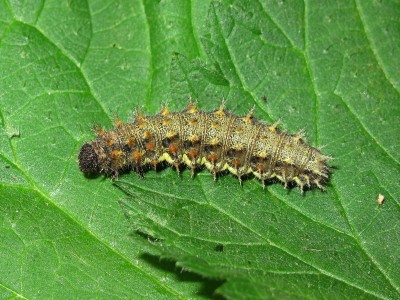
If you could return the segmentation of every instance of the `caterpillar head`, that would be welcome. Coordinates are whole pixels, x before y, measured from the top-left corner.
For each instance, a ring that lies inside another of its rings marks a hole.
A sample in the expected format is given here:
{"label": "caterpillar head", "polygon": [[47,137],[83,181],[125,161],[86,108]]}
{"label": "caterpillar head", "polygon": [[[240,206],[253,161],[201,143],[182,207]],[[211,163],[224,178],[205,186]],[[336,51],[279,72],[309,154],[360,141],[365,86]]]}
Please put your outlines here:
{"label": "caterpillar head", "polygon": [[79,167],[82,172],[86,174],[94,174],[99,173],[99,158],[97,153],[96,153],[92,144],[85,143],[81,148],[79,155]]}

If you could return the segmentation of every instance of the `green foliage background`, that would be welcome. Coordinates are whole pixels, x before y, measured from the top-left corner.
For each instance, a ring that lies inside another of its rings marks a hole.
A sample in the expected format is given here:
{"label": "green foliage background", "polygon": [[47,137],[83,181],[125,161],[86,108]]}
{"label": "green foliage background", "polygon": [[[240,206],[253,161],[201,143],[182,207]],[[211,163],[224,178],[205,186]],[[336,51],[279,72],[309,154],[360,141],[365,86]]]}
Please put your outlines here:
{"label": "green foliage background", "polygon": [[[140,299],[205,299],[223,297],[234,299],[400,298],[400,145],[400,62],[400,1],[213,1],[207,0],[145,1],[25,1],[3,0],[0,4],[0,299],[51,299]],[[281,117],[284,128],[293,133],[304,128],[312,145],[326,145],[324,153],[334,156],[332,177],[325,193],[314,189],[302,195],[297,189],[285,190],[280,184],[271,184],[264,192],[257,180],[246,180],[241,188],[233,176],[220,177],[216,183],[206,171],[191,179],[189,170],[177,177],[175,170],[149,171],[143,181],[134,174],[122,175],[116,183],[102,177],[87,179],[78,171],[77,154],[82,143],[93,138],[89,128],[96,123],[111,129],[114,114],[129,121],[135,108],[140,106],[146,113],[156,113],[163,101],[168,100],[172,109],[183,109],[189,96],[198,99],[200,107],[207,110],[215,108],[224,96],[231,111],[242,115],[255,105],[257,118],[271,123]],[[379,207],[377,200],[379,193],[385,196],[385,203]]]}

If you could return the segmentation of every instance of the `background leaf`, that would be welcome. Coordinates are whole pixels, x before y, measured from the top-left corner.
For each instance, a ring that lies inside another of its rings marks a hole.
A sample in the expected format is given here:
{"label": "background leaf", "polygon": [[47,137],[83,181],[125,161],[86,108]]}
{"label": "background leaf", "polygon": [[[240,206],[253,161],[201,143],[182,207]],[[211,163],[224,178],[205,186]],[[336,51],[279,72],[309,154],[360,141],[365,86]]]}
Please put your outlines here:
{"label": "background leaf", "polygon": [[[0,298],[22,297],[27,298],[208,298],[225,279],[218,292],[229,298],[399,298],[400,284],[399,213],[399,144],[396,137],[400,136],[399,71],[396,58],[400,56],[400,30],[397,23],[400,7],[398,2],[336,2],[230,1],[118,2],[102,1],[84,3],[69,1],[0,2],[0,250]],[[202,108],[212,110],[224,96],[231,111],[242,115],[255,105],[257,118],[269,122],[281,118],[286,129],[293,133],[305,127],[310,144],[326,145],[323,152],[334,156],[332,177],[326,193],[312,190],[302,195],[295,189],[287,191],[278,184],[269,185],[264,192],[258,180],[246,180],[241,188],[232,176],[220,177],[216,183],[206,171],[191,179],[188,170],[178,177],[173,169],[147,173],[145,180],[139,180],[136,174],[123,175],[115,185],[105,178],[87,179],[79,172],[76,159],[80,145],[93,137],[89,129],[95,122],[110,129],[114,112],[123,120],[129,120],[133,109],[142,105],[147,113],[156,113],[161,102],[168,99],[172,109],[182,109],[190,96],[197,99]],[[202,277],[183,272],[154,254],[173,259],[183,268],[199,273]],[[123,205],[131,223],[142,235],[132,234],[119,203]],[[378,193],[385,195],[384,205],[377,206]]]}

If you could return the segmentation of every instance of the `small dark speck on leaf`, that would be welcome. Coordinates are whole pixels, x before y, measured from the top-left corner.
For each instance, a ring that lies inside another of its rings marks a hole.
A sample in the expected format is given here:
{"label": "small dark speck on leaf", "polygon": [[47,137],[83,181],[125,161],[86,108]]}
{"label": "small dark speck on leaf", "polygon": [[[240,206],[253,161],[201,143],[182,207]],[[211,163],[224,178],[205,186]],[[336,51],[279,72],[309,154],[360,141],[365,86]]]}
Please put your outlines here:
{"label": "small dark speck on leaf", "polygon": [[224,245],[223,244],[218,244],[215,248],[214,247],[215,251],[219,252],[223,252],[224,250]]}
{"label": "small dark speck on leaf", "polygon": [[143,238],[148,240],[148,241],[156,243],[156,242],[160,242],[161,240],[148,234],[141,231],[136,231],[137,234]]}

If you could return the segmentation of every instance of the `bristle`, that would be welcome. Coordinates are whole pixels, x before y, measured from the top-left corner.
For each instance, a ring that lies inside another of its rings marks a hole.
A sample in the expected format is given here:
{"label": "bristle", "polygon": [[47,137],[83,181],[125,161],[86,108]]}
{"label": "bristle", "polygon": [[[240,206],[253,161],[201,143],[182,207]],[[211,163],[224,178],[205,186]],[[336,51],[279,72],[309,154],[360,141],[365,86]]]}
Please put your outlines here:
{"label": "bristle", "polygon": [[171,113],[169,109],[168,108],[168,102],[164,103],[164,104],[161,109],[160,114],[164,116],[169,115]]}
{"label": "bristle", "polygon": [[279,118],[276,122],[271,125],[270,125],[267,127],[269,131],[274,132],[275,132],[278,127],[280,123],[280,119]]}

